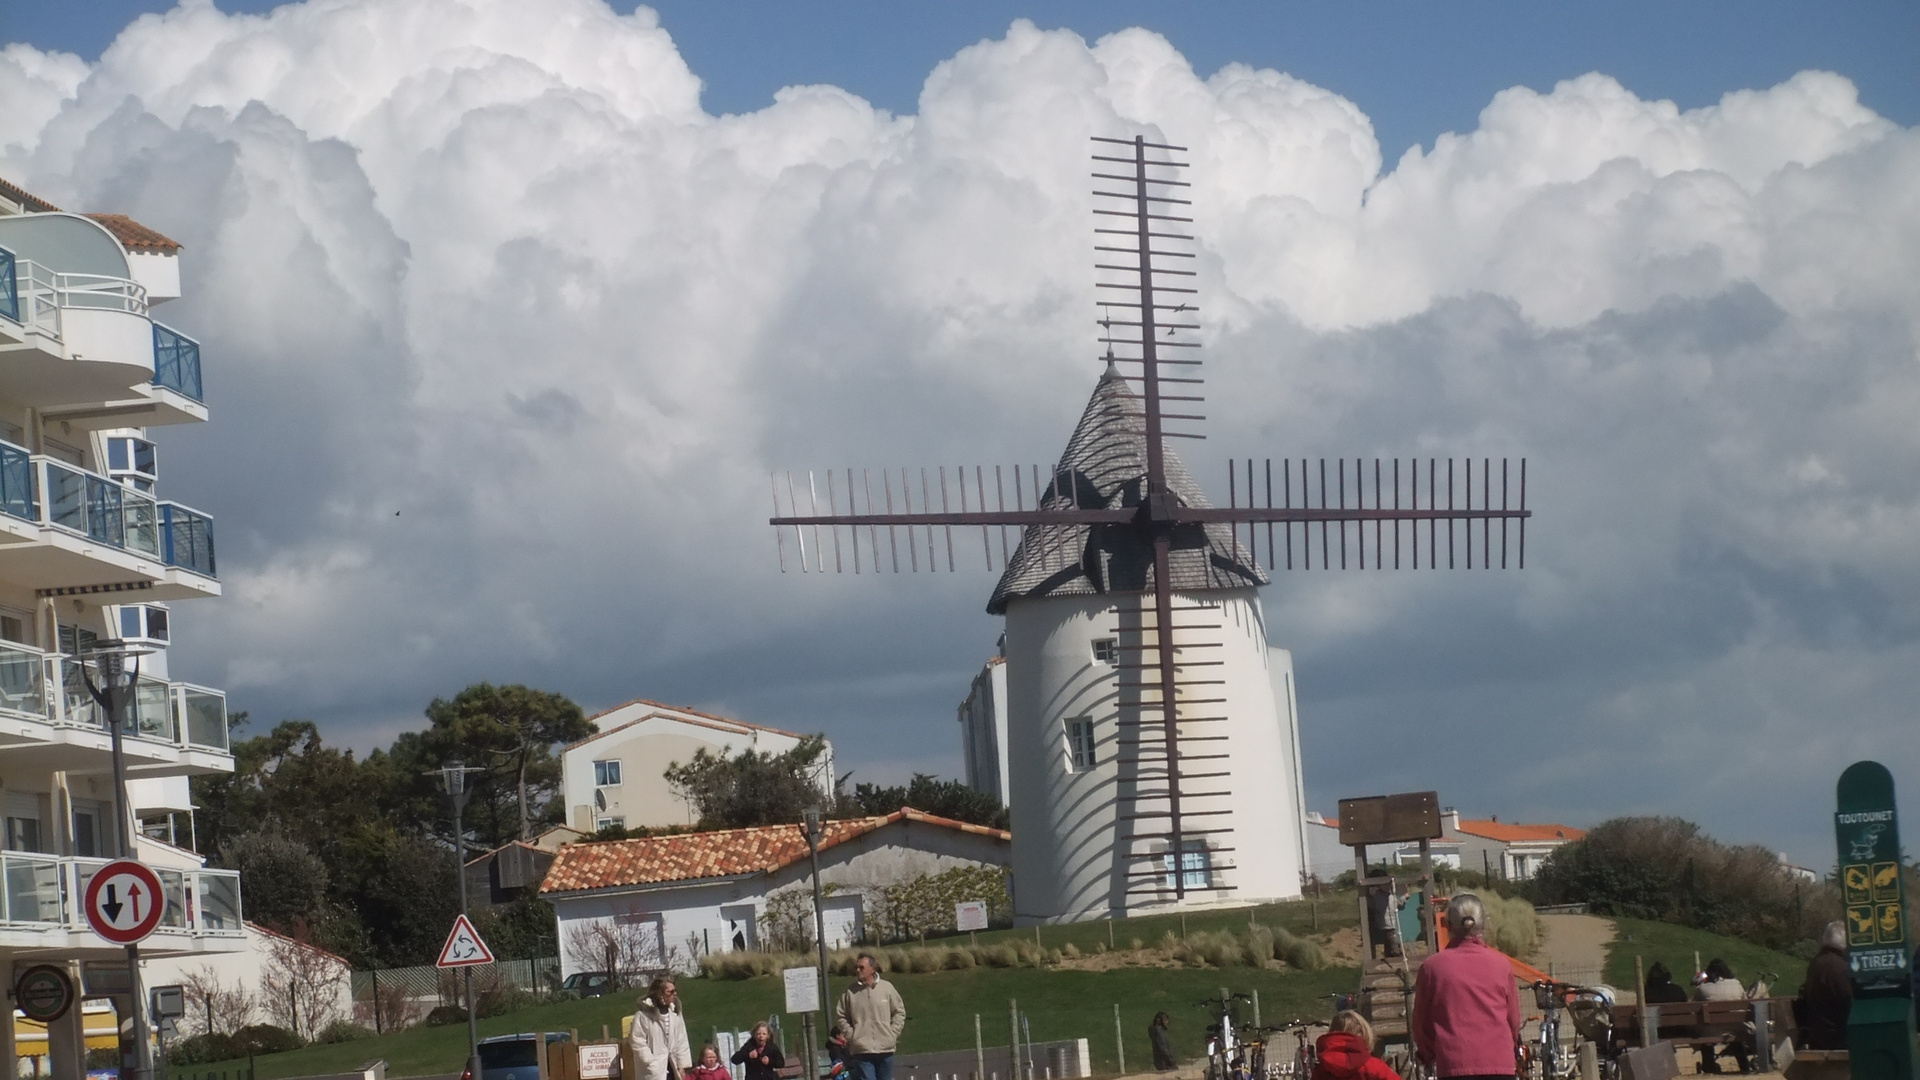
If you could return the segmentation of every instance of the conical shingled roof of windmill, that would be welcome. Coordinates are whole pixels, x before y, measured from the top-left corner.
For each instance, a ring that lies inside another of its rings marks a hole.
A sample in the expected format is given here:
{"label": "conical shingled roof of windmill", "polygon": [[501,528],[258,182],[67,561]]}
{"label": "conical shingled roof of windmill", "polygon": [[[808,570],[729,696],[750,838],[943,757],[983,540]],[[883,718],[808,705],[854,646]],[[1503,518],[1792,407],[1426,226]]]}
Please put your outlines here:
{"label": "conical shingled roof of windmill", "polygon": [[[1148,591],[1154,589],[1152,544],[1147,532],[1134,525],[1028,525],[986,607],[990,614],[1003,614],[1012,599]],[[1147,468],[1144,403],[1110,364],[1095,390],[1039,502],[1043,509],[1078,507],[1084,509],[1136,507],[1141,502]],[[1238,588],[1268,584],[1270,578],[1252,563],[1252,553],[1239,550],[1227,524],[1192,524],[1176,527],[1170,559],[1171,584],[1177,592]],[[1212,505],[1177,456],[1169,450],[1164,456],[1168,486],[1182,504],[1195,508]]]}

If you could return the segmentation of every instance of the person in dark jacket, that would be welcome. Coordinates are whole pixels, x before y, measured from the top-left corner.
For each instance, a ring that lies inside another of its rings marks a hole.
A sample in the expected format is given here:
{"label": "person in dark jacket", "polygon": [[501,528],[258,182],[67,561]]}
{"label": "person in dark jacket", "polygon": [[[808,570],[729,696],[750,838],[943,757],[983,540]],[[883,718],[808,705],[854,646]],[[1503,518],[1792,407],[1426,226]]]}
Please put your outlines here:
{"label": "person in dark jacket", "polygon": [[1149,1037],[1152,1053],[1154,1068],[1159,1071],[1170,1071],[1178,1067],[1169,1032],[1170,1018],[1169,1014],[1163,1011],[1155,1014],[1149,1024]]}
{"label": "person in dark jacket", "polygon": [[1838,1050],[1847,1048],[1846,1030],[1853,997],[1853,990],[1847,956],[1846,930],[1843,921],[1833,921],[1822,934],[1821,949],[1809,965],[1805,980],[1798,996],[1796,1012],[1800,1021],[1802,1038],[1807,1049]]}
{"label": "person in dark jacket", "polygon": [[1645,988],[1646,1000],[1649,1004],[1680,1003],[1688,1000],[1687,991],[1675,983],[1669,970],[1663,962],[1656,961],[1647,971],[1645,977]]}
{"label": "person in dark jacket", "polygon": [[772,1040],[769,1025],[763,1021],[756,1024],[752,1031],[750,1039],[733,1054],[731,1063],[744,1066],[744,1080],[777,1080],[777,1071],[785,1065],[784,1056],[778,1044]]}
{"label": "person in dark jacket", "polygon": [[1356,1011],[1344,1010],[1335,1015],[1329,1026],[1329,1032],[1316,1040],[1316,1060],[1310,1080],[1400,1080],[1399,1073],[1372,1053],[1374,1037],[1370,1023]]}

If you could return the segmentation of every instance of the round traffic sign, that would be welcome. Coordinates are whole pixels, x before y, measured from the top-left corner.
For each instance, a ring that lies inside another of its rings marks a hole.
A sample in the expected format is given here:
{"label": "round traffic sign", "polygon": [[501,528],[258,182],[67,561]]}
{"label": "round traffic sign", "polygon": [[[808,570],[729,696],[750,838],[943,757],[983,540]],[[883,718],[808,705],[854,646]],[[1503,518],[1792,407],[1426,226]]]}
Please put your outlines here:
{"label": "round traffic sign", "polygon": [[123,859],[108,863],[96,872],[86,887],[84,895],[84,909],[89,926],[97,935],[111,942],[124,945],[136,943],[151,934],[158,925],[164,912],[165,902],[160,881],[155,873],[143,864],[133,860]]}
{"label": "round traffic sign", "polygon": [[43,1023],[50,1023],[63,1017],[73,1003],[74,991],[71,979],[60,968],[49,965],[37,965],[22,972],[16,984],[15,995],[20,1010],[30,1019]]}

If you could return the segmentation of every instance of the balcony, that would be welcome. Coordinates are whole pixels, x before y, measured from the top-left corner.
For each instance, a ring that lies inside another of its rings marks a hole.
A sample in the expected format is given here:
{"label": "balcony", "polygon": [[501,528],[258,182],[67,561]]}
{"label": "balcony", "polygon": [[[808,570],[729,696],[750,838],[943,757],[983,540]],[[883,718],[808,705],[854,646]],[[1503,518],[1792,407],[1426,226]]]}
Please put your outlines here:
{"label": "balcony", "polygon": [[183,599],[218,594],[213,522],[208,515],[178,503],[156,500],[150,493],[6,442],[0,442],[0,550],[12,545],[8,576],[38,589],[102,583],[104,576],[144,578],[146,599]]}
{"label": "balcony", "polygon": [[[105,715],[86,687],[80,660],[0,641],[0,747],[18,760],[45,756],[46,768],[80,768],[78,761],[111,747]],[[123,745],[134,774],[149,775],[222,772],[231,770],[226,702],[223,692],[194,684],[141,677],[135,687],[132,714],[122,728]]]}
{"label": "balcony", "polygon": [[199,343],[155,321],[153,325],[155,363],[152,385],[173,391],[199,403],[203,403]]}
{"label": "balcony", "polygon": [[36,408],[128,398],[130,389],[155,382],[155,330],[149,318],[145,288],[130,279],[99,274],[61,273],[0,248],[0,315],[6,318],[0,338],[0,374],[12,398]]}
{"label": "balcony", "polygon": [[[7,851],[0,855],[0,932],[14,945],[59,943],[69,947],[107,944],[91,934],[79,905],[90,880],[108,860]],[[203,943],[244,937],[239,876],[236,871],[209,869],[180,870],[156,868],[167,903],[159,927],[141,949],[159,954],[197,951]]]}

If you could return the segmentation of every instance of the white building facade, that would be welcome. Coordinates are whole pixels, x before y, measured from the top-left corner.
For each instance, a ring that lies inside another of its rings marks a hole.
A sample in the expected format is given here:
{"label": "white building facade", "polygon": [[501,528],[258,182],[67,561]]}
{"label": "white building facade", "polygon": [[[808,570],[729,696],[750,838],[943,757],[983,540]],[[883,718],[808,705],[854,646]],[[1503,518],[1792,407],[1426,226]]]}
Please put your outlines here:
{"label": "white building facade", "polygon": [[1008,805],[1007,671],[1003,653],[989,659],[975,679],[966,698],[957,709],[964,759],[964,780],[967,786],[994,797],[1003,805]]}
{"label": "white building facade", "polygon": [[[698,819],[698,810],[674,792],[662,775],[669,766],[688,762],[700,751],[733,755],[751,751],[778,755],[798,747],[805,736],[690,709],[637,699],[592,717],[599,732],[564,748],[561,755],[566,824],[587,834],[612,826],[627,828],[693,825]],[[832,793],[834,781],[832,747],[830,742],[815,767],[815,779],[824,794]]]}
{"label": "white building facade", "polygon": [[[142,827],[176,830],[178,815],[191,813],[186,777],[232,770],[224,694],[174,677],[166,656],[180,602],[219,595],[210,517],[165,498],[156,428],[205,420],[197,342],[155,320],[154,308],[179,294],[178,244],[124,216],[67,214],[9,184],[0,183],[0,803],[4,803],[5,908],[0,908],[0,961],[9,975],[30,964],[54,964],[83,989],[82,963],[119,961],[125,953],[87,930],[78,901],[96,869]],[[238,876],[207,868],[188,850],[141,844],[139,854],[159,872],[168,904],[160,929],[142,945],[144,956],[159,958],[213,954],[245,946]],[[118,640],[143,651],[123,750],[135,802],[126,812],[116,806],[107,720],[86,687],[99,665],[87,656],[99,643]],[[85,1073],[78,1003],[36,1047],[56,1078],[76,1080]],[[0,1011],[0,1057],[18,1066],[11,1009]]]}
{"label": "white building facade", "polygon": [[[540,892],[555,908],[563,972],[614,970],[627,977],[654,970],[697,971],[703,956],[762,947],[770,898],[786,894],[791,912],[810,927],[813,913],[808,847],[800,826],[786,825],[568,845],[558,852]],[[818,861],[826,895],[822,906],[828,947],[841,948],[866,941],[878,894],[885,888],[962,867],[1001,868],[1009,864],[1010,833],[904,809],[887,816],[824,822]]]}
{"label": "white building facade", "polygon": [[[1155,637],[1141,598],[1152,590],[1152,551],[1138,549],[1129,531],[1052,525],[1028,527],[989,604],[988,612],[1005,615],[1007,774],[1013,832],[1015,922],[1062,922],[1163,910],[1257,903],[1300,895],[1306,844],[1298,726],[1290,653],[1270,645],[1258,590],[1268,580],[1223,527],[1196,527],[1176,537],[1170,570],[1176,607],[1178,758],[1166,760],[1159,704],[1143,696]],[[1137,398],[1111,369],[1100,381],[1041,499],[1042,506],[1137,506],[1147,457]],[[1210,505],[1177,457],[1166,455],[1169,484],[1187,506]],[[1178,853],[1172,847],[1169,769],[1177,770],[1182,820]]]}

